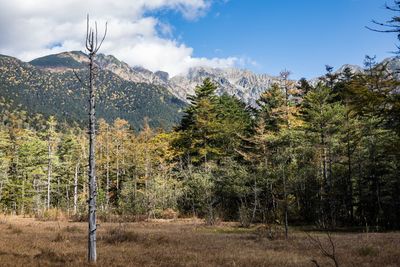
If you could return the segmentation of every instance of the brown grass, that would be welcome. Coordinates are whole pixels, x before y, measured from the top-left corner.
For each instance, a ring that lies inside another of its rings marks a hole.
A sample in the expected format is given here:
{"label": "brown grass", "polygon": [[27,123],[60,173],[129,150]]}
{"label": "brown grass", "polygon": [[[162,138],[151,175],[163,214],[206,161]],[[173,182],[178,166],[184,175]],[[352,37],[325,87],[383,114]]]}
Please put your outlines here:
{"label": "brown grass", "polygon": [[[272,239],[258,226],[247,229],[238,227],[236,223],[222,223],[217,226],[206,226],[203,222],[192,220],[184,220],[168,221],[156,220],[158,221],[131,223],[102,223],[98,229],[98,266],[284,266],[313,266],[311,260],[317,260],[320,266],[332,266],[331,261],[323,256],[308,239],[307,235],[301,232],[291,232],[289,239],[279,238]],[[0,224],[0,266],[86,266],[87,224],[83,223],[40,221],[34,219],[17,217],[8,217],[6,223]],[[336,246],[337,256],[340,266],[400,266],[400,233],[334,233],[332,238]],[[322,242],[327,242],[324,233],[311,233],[312,236],[319,237]]]}
{"label": "brown grass", "polygon": [[115,227],[108,229],[105,235],[104,234],[102,240],[109,244],[117,244],[125,242],[139,242],[140,240],[140,236],[134,232],[130,231],[127,231],[125,226],[118,226],[120,227]]}

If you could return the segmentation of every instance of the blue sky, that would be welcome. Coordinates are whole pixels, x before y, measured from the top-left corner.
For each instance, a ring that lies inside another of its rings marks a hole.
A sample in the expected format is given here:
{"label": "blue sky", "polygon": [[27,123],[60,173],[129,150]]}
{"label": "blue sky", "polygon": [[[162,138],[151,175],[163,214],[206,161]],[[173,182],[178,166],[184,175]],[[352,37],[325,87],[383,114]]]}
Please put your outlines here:
{"label": "blue sky", "polygon": [[84,0],[0,0],[0,32],[0,54],[10,55],[26,61],[45,55],[74,50],[84,50],[84,39],[86,27],[86,14],[90,14],[92,19],[97,21],[100,28],[108,21],[109,29],[107,37],[100,52],[113,55],[133,66],[141,66],[153,71],[161,70],[169,72],[171,76],[187,72],[191,67],[205,66],[222,68],[236,66],[250,69],[258,73],[267,73],[276,76],[283,68],[292,71],[292,78],[313,78],[324,73],[326,63],[338,69],[344,63],[362,65],[365,55],[376,55],[378,60],[391,56],[390,52],[396,50],[396,36],[392,34],[381,34],[367,30],[365,26],[372,25],[371,20],[387,21],[393,14],[384,8],[385,0]]}
{"label": "blue sky", "polygon": [[294,78],[305,77],[310,78],[324,73],[325,63],[337,68],[346,63],[361,65],[365,55],[376,55],[378,60],[394,55],[389,52],[396,50],[396,36],[392,34],[383,34],[370,31],[364,26],[372,26],[371,20],[387,21],[393,14],[384,8],[385,1],[374,0],[230,0],[215,2],[205,16],[189,21],[173,12],[158,12],[157,17],[173,26],[173,36],[193,48],[195,57],[224,57],[235,56],[248,59],[245,66],[255,71],[276,75],[283,69],[290,69]]}

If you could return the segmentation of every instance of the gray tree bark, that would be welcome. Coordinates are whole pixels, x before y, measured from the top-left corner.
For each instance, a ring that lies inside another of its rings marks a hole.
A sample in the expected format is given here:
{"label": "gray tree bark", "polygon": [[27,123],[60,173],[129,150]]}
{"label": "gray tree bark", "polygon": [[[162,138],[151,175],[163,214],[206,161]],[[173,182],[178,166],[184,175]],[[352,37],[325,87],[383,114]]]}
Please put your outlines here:
{"label": "gray tree bark", "polygon": [[51,208],[50,207],[51,188],[51,184],[52,166],[52,158],[51,141],[49,136],[48,145],[48,162],[47,179],[47,209]]}
{"label": "gray tree bark", "polygon": [[73,206],[74,204],[73,212],[74,210],[74,215],[78,214],[77,213],[77,209],[78,193],[78,177],[79,167],[79,163],[77,163],[75,167],[74,182],[74,201]]}
{"label": "gray tree bark", "polygon": [[[96,121],[95,112],[95,88],[94,84],[95,74],[95,65],[94,61],[96,54],[100,48],[107,34],[107,22],[105,25],[105,31],[102,40],[98,43],[98,38],[97,23],[95,23],[95,29],[89,27],[89,17],[88,15],[87,23],[86,48],[88,52],[89,64],[89,121],[88,127],[89,139],[89,155],[88,184],[89,189],[88,196],[88,249],[88,262],[95,263],[97,259],[96,242],[96,232],[97,228],[96,219],[96,206],[97,188],[95,166],[96,168],[95,155],[95,142],[96,132],[95,125]],[[79,81],[82,82],[77,74],[75,73]]]}
{"label": "gray tree bark", "polygon": [[[89,178],[89,197],[88,201],[89,211],[89,219],[88,217],[89,224],[88,247],[88,258],[90,262],[96,262],[97,258],[96,247],[96,232],[97,228],[96,223],[96,197],[97,193],[96,184],[95,161],[95,97],[95,93],[94,80],[94,62],[95,52],[90,52],[89,55],[89,172],[88,170]],[[94,47],[92,42],[89,51],[94,51]],[[93,41],[94,37],[94,34],[92,31],[90,37]]]}
{"label": "gray tree bark", "polygon": [[106,166],[106,209],[108,210],[109,207],[110,197],[109,193],[110,189],[110,160],[109,141],[109,126],[107,126],[106,137],[106,161],[107,159]]}

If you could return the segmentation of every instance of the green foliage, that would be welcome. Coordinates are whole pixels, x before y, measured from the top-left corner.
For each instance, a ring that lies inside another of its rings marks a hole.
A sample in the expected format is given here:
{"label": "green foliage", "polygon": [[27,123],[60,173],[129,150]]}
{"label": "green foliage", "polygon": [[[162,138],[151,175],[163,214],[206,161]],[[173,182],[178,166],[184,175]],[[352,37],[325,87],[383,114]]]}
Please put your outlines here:
{"label": "green foliage", "polygon": [[[300,85],[287,80],[270,88],[262,94],[258,102],[259,108],[255,111],[233,96],[215,94],[216,86],[208,79],[196,88],[195,95],[190,97],[191,104],[187,107],[180,125],[172,132],[151,129],[149,120],[144,119],[140,131],[135,132],[127,120],[116,118],[111,124],[103,119],[98,120],[96,149],[99,214],[110,220],[113,213],[129,218],[174,218],[179,214],[203,217],[211,225],[220,219],[237,220],[246,228],[256,221],[284,225],[287,218],[289,223],[316,224],[323,228],[345,226],[369,226],[377,230],[399,228],[400,214],[398,208],[400,201],[400,166],[398,116],[398,84],[383,66],[376,66],[369,59],[365,73],[356,75],[346,70],[341,74],[334,74],[330,68],[325,78],[316,87],[302,81]],[[49,166],[52,166],[50,190],[50,213],[53,208],[78,218],[85,214],[87,193],[86,168],[88,144],[85,132],[77,126],[61,122],[55,117],[31,116],[3,97],[0,101],[1,109],[5,111],[0,114],[0,202],[3,211],[17,213],[33,213],[43,217],[47,197]]]}
{"label": "green foliage", "polygon": [[[0,56],[0,96],[9,102],[11,110],[21,105],[31,115],[38,113],[48,116],[52,115],[62,122],[77,123],[81,126],[86,125],[88,92],[77,79],[72,71],[54,72],[46,71],[8,56]],[[177,99],[164,88],[157,86],[127,81],[108,71],[99,71],[97,78],[96,87],[97,92],[96,97],[96,114],[110,122],[118,118],[123,118],[127,120],[137,129],[143,128],[145,117],[150,118],[150,126],[169,129],[180,120],[180,110],[186,105]],[[77,73],[82,79],[88,75],[86,69],[78,69]],[[60,63],[69,67],[76,66],[63,62],[67,59],[62,58]],[[40,66],[51,64],[47,62],[35,62]],[[0,106],[0,111],[4,111],[5,106]],[[57,66],[57,62],[51,62],[52,66]],[[52,61],[51,57],[45,59]]]}
{"label": "green foliage", "polygon": [[181,147],[184,156],[188,164],[200,164],[219,159],[225,156],[229,156],[235,153],[235,149],[241,142],[240,136],[249,132],[252,124],[251,116],[250,112],[243,103],[234,97],[226,95],[225,94],[219,97],[215,94],[216,87],[209,79],[205,79],[202,85],[197,87],[195,91],[195,95],[189,97],[191,104],[186,110],[180,125],[177,130],[181,137],[176,142],[176,146]]}

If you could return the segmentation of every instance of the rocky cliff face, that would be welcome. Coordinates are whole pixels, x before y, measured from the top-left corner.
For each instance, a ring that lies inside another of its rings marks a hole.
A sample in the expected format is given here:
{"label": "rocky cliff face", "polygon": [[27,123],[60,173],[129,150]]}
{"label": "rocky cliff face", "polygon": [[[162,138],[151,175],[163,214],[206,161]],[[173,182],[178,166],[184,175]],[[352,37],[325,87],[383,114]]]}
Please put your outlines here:
{"label": "rocky cliff face", "polygon": [[241,99],[248,104],[254,105],[260,94],[269,88],[274,83],[280,81],[279,78],[263,74],[255,74],[250,71],[232,68],[226,69],[217,69],[201,67],[189,69],[188,74],[176,76],[170,79],[169,85],[173,93],[182,99],[186,99],[187,95],[193,94],[196,85],[201,84],[204,79],[208,77],[218,85],[217,93],[220,94],[226,93],[230,95],[234,95]]}
{"label": "rocky cliff face", "polygon": [[[268,89],[274,83],[281,83],[280,78],[264,74],[257,74],[250,71],[236,68],[220,69],[205,67],[198,67],[192,68],[185,74],[169,77],[168,73],[161,71],[153,72],[142,67],[136,66],[133,67],[111,55],[98,54],[96,62],[100,68],[111,72],[125,80],[137,83],[142,83],[160,86],[165,88],[171,93],[181,100],[186,101],[188,95],[193,94],[196,86],[202,83],[203,80],[208,77],[218,85],[218,94],[225,93],[236,96],[248,104],[254,106],[261,93]],[[87,60],[86,56],[81,52],[74,51],[44,57],[31,61],[33,65],[45,68],[51,71],[58,72],[70,69],[84,67]],[[400,70],[400,60],[397,58],[388,58],[381,63],[386,64],[391,71]],[[349,68],[353,73],[359,73],[364,71],[360,66],[346,64],[337,69],[336,73],[343,72],[345,68]],[[312,84],[316,84],[319,78],[309,80]]]}

